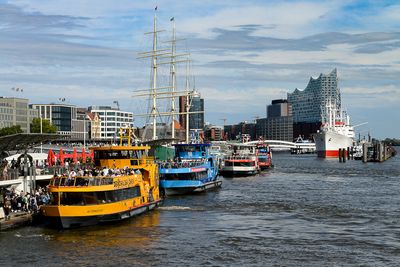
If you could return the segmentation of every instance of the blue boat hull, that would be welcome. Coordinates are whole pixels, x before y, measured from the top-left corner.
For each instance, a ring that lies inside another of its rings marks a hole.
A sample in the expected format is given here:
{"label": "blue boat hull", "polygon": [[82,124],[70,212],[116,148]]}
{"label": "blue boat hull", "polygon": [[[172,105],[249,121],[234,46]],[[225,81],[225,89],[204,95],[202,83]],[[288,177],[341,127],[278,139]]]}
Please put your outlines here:
{"label": "blue boat hull", "polygon": [[[162,192],[166,195],[176,195],[193,193],[202,192],[212,189],[216,188],[221,187],[223,181],[219,180],[215,180],[204,183],[193,184],[192,181],[167,181],[163,180],[165,181],[160,181],[160,187]],[[175,184],[168,183],[170,182],[180,182],[178,183],[173,183]],[[188,183],[185,182],[190,182]]]}

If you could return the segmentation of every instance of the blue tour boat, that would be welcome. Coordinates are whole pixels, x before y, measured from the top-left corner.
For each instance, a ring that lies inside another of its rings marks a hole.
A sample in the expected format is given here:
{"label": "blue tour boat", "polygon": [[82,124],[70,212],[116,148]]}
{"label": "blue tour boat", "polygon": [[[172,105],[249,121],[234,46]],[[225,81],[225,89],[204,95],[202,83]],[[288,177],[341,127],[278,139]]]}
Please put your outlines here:
{"label": "blue tour boat", "polygon": [[211,156],[209,153],[210,144],[174,144],[175,150],[175,157],[173,161],[164,161],[159,163],[160,185],[161,192],[167,195],[182,194],[203,191],[221,186],[222,181],[217,178],[218,172],[218,163],[215,157]]}

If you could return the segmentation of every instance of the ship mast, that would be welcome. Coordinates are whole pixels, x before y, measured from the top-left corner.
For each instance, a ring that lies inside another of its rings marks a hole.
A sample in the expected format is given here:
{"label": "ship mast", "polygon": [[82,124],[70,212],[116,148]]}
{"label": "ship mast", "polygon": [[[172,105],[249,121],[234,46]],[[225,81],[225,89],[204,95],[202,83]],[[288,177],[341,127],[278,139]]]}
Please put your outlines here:
{"label": "ship mast", "polygon": [[172,86],[171,91],[172,89],[171,108],[171,113],[172,117],[171,128],[172,133],[171,134],[171,138],[174,139],[175,137],[175,101],[176,81],[176,71],[175,69],[176,61],[175,57],[176,53],[176,28],[175,19],[171,17],[171,21],[173,22],[172,44],[171,67],[171,72]]}
{"label": "ship mast", "polygon": [[[153,140],[157,139],[156,138],[156,130],[157,126],[156,123],[157,109],[156,111],[157,103],[156,91],[157,85],[157,55],[156,57],[157,49],[157,19],[156,12],[154,13],[153,34],[153,40],[152,67],[153,71],[152,92],[152,104],[151,115],[153,118]],[[157,10],[156,8],[155,11]]]}
{"label": "ship mast", "polygon": [[[152,121],[153,129],[152,139],[155,140],[158,138],[157,133],[157,117],[168,116],[172,117],[171,126],[171,138],[175,140],[175,117],[178,115],[186,115],[186,142],[189,142],[189,114],[201,113],[204,111],[196,112],[190,112],[191,101],[190,97],[192,93],[190,90],[189,75],[189,68],[188,63],[191,59],[177,59],[177,57],[189,56],[189,54],[176,54],[176,44],[178,40],[176,38],[176,28],[175,19],[171,18],[170,20],[173,24],[172,40],[167,42],[171,42],[171,49],[159,49],[157,40],[158,38],[157,33],[163,31],[157,29],[157,17],[155,12],[154,16],[153,31],[144,34],[151,34],[153,38],[153,46],[151,51],[139,53],[138,59],[149,58],[152,60],[152,71],[151,88],[143,90],[136,90],[134,97],[148,96],[149,102],[149,108],[147,114],[135,114],[136,117],[147,117]],[[164,65],[170,65],[170,75],[171,79],[169,86],[158,87],[157,83],[158,67]],[[187,62],[186,69],[186,82],[185,89],[177,92],[176,64]],[[170,99],[171,106],[171,110],[161,113],[157,106],[162,99]],[[176,112],[176,98],[181,96],[186,97],[184,111],[180,112]],[[144,133],[142,137],[146,137]]]}
{"label": "ship mast", "polygon": [[186,98],[185,108],[186,122],[186,130],[185,128],[186,134],[186,143],[189,143],[189,118],[190,104],[190,100],[189,81],[189,68],[188,63],[187,61],[186,68],[186,82],[185,86]]}

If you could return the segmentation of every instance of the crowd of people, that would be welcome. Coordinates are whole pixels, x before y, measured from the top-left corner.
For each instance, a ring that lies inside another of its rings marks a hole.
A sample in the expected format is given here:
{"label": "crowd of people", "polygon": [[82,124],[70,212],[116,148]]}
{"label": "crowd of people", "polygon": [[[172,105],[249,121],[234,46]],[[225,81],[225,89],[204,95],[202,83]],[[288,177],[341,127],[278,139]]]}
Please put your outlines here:
{"label": "crowd of people", "polygon": [[106,168],[108,167],[98,168],[93,167],[91,168],[82,168],[78,167],[76,168],[64,168],[64,170],[61,174],[56,173],[55,172],[54,177],[66,177],[70,178],[81,177],[90,177],[105,176],[112,177],[124,175],[141,174],[140,170],[127,167],[121,169],[119,168]]}
{"label": "crowd of people", "polygon": [[12,213],[25,212],[35,213],[39,211],[39,207],[50,202],[50,196],[46,188],[38,187],[36,193],[32,194],[23,191],[17,192],[15,188],[9,189],[4,189],[6,188],[1,189],[0,194],[0,208],[2,207],[4,211],[6,221],[8,219],[9,219]]}

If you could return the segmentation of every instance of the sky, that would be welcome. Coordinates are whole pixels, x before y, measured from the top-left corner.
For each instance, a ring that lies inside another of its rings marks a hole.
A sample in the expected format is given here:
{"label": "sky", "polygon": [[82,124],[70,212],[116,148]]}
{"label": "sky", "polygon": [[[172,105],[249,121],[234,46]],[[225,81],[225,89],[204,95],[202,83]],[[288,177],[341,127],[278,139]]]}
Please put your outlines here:
{"label": "sky", "polygon": [[[182,88],[186,76],[190,74],[191,86],[200,92],[205,102],[205,121],[217,125],[232,124],[266,117],[266,107],[272,100],[284,98],[296,88],[303,90],[311,77],[317,78],[321,73],[327,74],[337,67],[342,98],[342,104],[350,115],[353,125],[369,122],[355,129],[362,135],[370,134],[376,138],[400,138],[400,1],[357,0],[279,1],[206,0],[184,1],[175,0],[155,1],[125,0],[113,1],[91,0],[0,0],[0,96],[28,98],[33,103],[64,103],[84,107],[95,105],[116,106],[116,100],[121,109],[136,114],[145,112],[147,103],[145,98],[139,97],[137,91],[149,88],[151,67],[149,59],[140,59],[140,52],[151,51],[153,40],[145,32],[152,31],[153,18],[156,12],[159,29],[166,30],[159,33],[160,49],[166,49],[170,44],[172,25],[170,18],[174,17],[178,40],[178,50],[183,53],[190,53],[191,63],[189,72],[184,63],[177,65],[178,87]],[[160,68],[159,86],[167,86],[169,70]],[[22,88],[18,92],[14,88]],[[137,119],[136,124],[142,123]]]}

